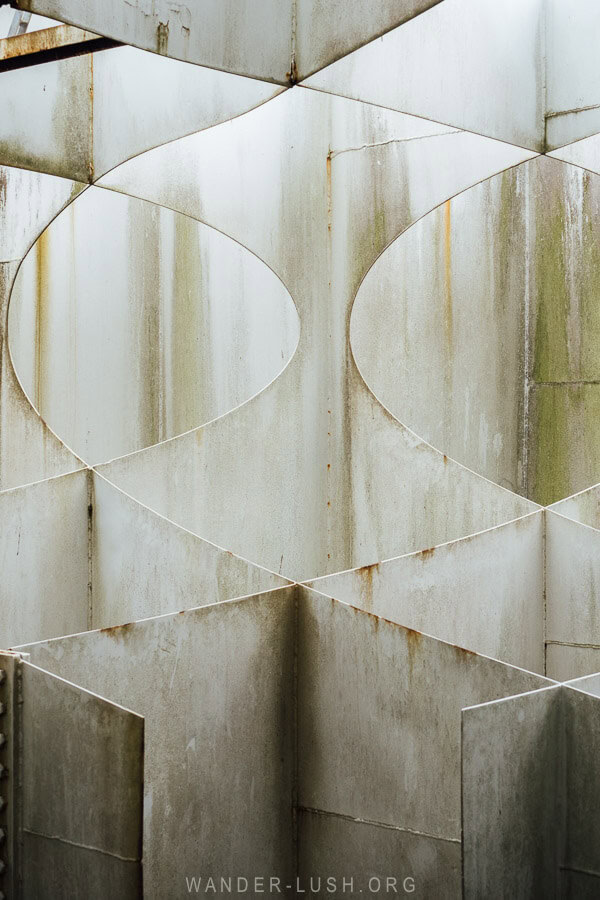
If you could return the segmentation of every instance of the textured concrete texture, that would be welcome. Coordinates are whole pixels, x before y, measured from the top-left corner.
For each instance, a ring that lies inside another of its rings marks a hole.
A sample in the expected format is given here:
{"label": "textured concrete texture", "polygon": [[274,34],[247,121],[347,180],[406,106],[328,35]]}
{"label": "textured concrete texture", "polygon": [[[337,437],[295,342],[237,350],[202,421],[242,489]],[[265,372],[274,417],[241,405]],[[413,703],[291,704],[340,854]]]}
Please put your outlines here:
{"label": "textured concrete texture", "polygon": [[600,781],[591,760],[597,755],[600,738],[600,702],[594,689],[588,693],[585,678],[566,684],[463,710],[462,727],[463,897],[500,896],[524,897],[538,896],[583,897],[597,895],[599,884],[598,845]]}
{"label": "textured concrete texture", "polygon": [[[205,872],[242,870],[247,878],[272,873],[288,880],[319,871],[334,876],[350,862],[349,850],[337,842],[350,830],[350,841],[364,842],[372,832],[382,843],[381,866],[386,862],[434,885],[450,877],[456,885],[460,843],[460,710],[464,706],[540,687],[546,679],[411,631],[302,587],[293,586],[226,603],[22,647],[33,663],[144,714],[146,725],[146,758],[144,816],[145,897],[161,897],[183,883],[182,874],[197,870],[199,840]],[[377,854],[364,848],[365,873]]]}
{"label": "textured concrete texture", "polygon": [[0,813],[4,850],[9,862],[3,869],[3,886],[10,896],[47,898],[59,896],[101,898],[111,889],[117,896],[142,897],[142,827],[144,747],[144,722],[141,716],[109,702],[27,662],[17,654],[1,654],[2,747],[3,798]]}
{"label": "textured concrete texture", "polygon": [[[176,897],[213,895],[222,878],[246,879],[245,893],[295,895],[469,897],[596,896],[600,877],[597,767],[600,682],[600,452],[599,415],[600,153],[594,3],[559,0],[381,0],[200,0],[193,4],[156,0],[18,0],[37,32],[6,38],[15,9],[0,7],[0,114],[0,648],[0,719],[0,893],[18,897]],[[99,36],[85,44],[74,44],[79,27]]]}

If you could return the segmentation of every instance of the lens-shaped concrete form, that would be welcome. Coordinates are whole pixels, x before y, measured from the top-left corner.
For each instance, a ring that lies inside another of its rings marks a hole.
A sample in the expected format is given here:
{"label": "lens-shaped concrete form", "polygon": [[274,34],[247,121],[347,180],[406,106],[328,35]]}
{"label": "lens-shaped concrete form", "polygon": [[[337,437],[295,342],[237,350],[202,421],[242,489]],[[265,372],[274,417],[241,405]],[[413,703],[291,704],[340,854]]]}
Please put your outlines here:
{"label": "lens-shaped concrete form", "polygon": [[600,480],[600,442],[598,434],[600,301],[600,179],[582,169],[540,158],[479,184],[429,213],[402,235],[379,258],[361,285],[352,313],[352,349],[361,374],[384,405],[403,422],[444,453],[494,481],[541,504],[553,503]]}
{"label": "lens-shaped concrete form", "polygon": [[9,339],[14,366],[25,392],[48,426],[85,461],[92,463],[123,455],[180,434],[229,412],[265,387],[286,366],[298,342],[299,324],[293,301],[277,276],[241,245],[189,217],[120,194],[91,188],[48,227],[28,254],[15,281],[9,315]]}

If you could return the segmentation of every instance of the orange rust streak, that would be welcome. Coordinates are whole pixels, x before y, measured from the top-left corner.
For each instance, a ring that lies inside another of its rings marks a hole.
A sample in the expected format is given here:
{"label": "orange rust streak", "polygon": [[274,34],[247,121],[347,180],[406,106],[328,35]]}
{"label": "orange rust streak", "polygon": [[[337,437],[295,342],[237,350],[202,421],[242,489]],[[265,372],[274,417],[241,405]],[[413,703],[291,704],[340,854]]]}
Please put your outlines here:
{"label": "orange rust streak", "polygon": [[133,627],[134,622],[130,622],[122,625],[112,626],[107,627],[99,629],[100,633],[106,634],[112,636],[118,636],[118,634],[123,632]]}
{"label": "orange rust streak", "polygon": [[435,552],[436,547],[432,547],[432,548],[425,549],[419,552],[419,556],[420,555],[422,559],[426,559],[432,556]]}
{"label": "orange rust streak", "polygon": [[96,40],[98,36],[90,32],[67,25],[62,25],[14,36],[15,37],[0,39],[0,59],[2,60],[14,58],[73,44]]}

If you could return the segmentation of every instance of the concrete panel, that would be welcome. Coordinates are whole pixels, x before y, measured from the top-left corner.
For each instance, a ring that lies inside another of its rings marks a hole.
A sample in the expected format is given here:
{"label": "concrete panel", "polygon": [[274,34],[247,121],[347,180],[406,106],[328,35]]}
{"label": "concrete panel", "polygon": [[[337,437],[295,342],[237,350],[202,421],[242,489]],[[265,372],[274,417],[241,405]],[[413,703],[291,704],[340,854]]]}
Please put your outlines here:
{"label": "concrete panel", "polygon": [[301,80],[343,56],[436,5],[441,0],[388,0],[375,4],[362,0],[349,4],[339,0],[330,0],[325,4],[320,0],[298,0],[296,12],[295,43],[295,58],[297,79]]}
{"label": "concrete panel", "polygon": [[[336,263],[344,270],[352,262],[353,294],[366,271],[389,242],[414,221],[447,198],[496,173],[531,158],[533,154],[502,143],[467,134],[411,116],[297,88],[237,120],[149,152],[121,166],[99,180],[99,185],[116,189],[200,218],[248,246],[281,276],[300,305],[306,305],[307,283],[325,280],[328,197],[327,186],[327,156],[331,154],[331,216],[337,218],[331,241],[357,241],[351,252],[345,251]],[[299,234],[305,243],[307,253],[298,253]]]}
{"label": "concrete panel", "polygon": [[280,280],[250,252],[220,233],[185,216],[109,191],[91,188],[52,223],[32,249],[17,274],[9,312],[9,329],[12,360],[25,392],[48,425],[80,456],[91,463],[110,459],[189,430],[223,414],[248,399],[275,378],[291,357],[298,341],[299,323],[294,303]]}
{"label": "concrete panel", "polygon": [[292,843],[293,731],[293,673],[295,614],[293,586],[240,601],[219,604],[178,614],[28,646],[31,661],[134,709],[145,716],[144,876],[146,898],[186,895],[185,875],[242,873],[249,878],[267,873],[291,879],[294,871]]}
{"label": "concrete panel", "polygon": [[[480,137],[447,134],[447,130],[392,112],[358,104],[314,92],[294,90],[235,121],[146,154],[112,172],[101,184],[151,199],[221,228],[255,252],[286,282],[303,322],[298,349],[288,368],[256,399],[214,425],[110,465],[103,473],[127,492],[189,530],[287,577],[305,579],[426,547],[512,519],[534,508],[451,463],[393,421],[366,389],[348,353],[348,315],[358,283],[385,245],[417,216],[476,179],[528,158],[529,154]],[[404,182],[418,185],[413,192],[397,189]],[[246,150],[241,157],[234,147],[241,144]],[[300,238],[306,252],[297,252]]]}
{"label": "concrete panel", "polygon": [[[91,56],[81,56],[56,62],[2,73],[2,90],[0,94],[0,163],[49,173],[82,182],[88,182],[92,171],[92,139],[90,93],[92,82],[92,69]],[[22,115],[23,109],[27,109],[28,115]]]}
{"label": "concrete panel", "polygon": [[571,870],[561,871],[561,896],[570,900],[594,900],[598,897],[600,890],[600,876],[591,873],[577,872]]}
{"label": "concrete panel", "polygon": [[245,112],[277,95],[282,89],[259,81],[189,65],[129,47],[93,54],[93,170],[96,178],[130,157],[166,142],[228,120]]}
{"label": "concrete panel", "polygon": [[[125,160],[148,149],[239,115],[275,96],[283,89],[263,82],[188,65],[129,47],[122,47],[3,74],[3,90],[0,102],[0,161],[9,166],[19,166],[89,182]],[[20,104],[26,104],[35,111],[35,122],[19,114]],[[178,96],[178,104],[172,102],[173,96]]]}
{"label": "concrete panel", "polygon": [[600,77],[598,73],[595,35],[600,27],[600,11],[594,0],[582,0],[576,3],[565,3],[560,0],[546,0],[546,137],[548,150],[588,136],[600,130]]}
{"label": "concrete panel", "polygon": [[308,86],[414,114],[540,151],[544,143],[544,118],[543,95],[544,69],[542,52],[544,31],[543,8],[541,0],[511,0],[500,5],[490,0],[446,0],[431,10],[306,80]]}
{"label": "concrete panel", "polygon": [[560,384],[532,385],[529,395],[530,428],[536,436],[536,441],[532,443],[529,457],[531,493],[538,502],[545,504],[552,503],[585,488],[589,484],[597,482],[600,472],[600,451],[598,447],[598,425],[600,413],[600,383]]}
{"label": "concrete panel", "polygon": [[[375,263],[359,289],[352,316],[351,341],[358,367],[375,394],[398,418],[445,453],[500,484],[546,505],[599,479],[596,384],[600,363],[597,352],[600,323],[597,300],[598,244],[597,224],[600,220],[600,181],[589,173],[540,158],[479,185],[437,208],[396,240]],[[486,340],[473,340],[473,317],[481,320]]]}
{"label": "concrete panel", "polygon": [[[581,690],[564,689],[565,739],[566,815],[564,849],[561,864],[563,869],[572,872],[575,877],[585,874],[594,874],[597,888],[600,884],[600,781],[597,762],[600,749],[600,698],[581,692],[587,690],[584,681]],[[590,896],[591,885],[584,885],[582,897]],[[566,892],[565,896],[576,896],[573,884],[570,892]],[[575,682],[571,687],[576,688],[580,683]]]}
{"label": "concrete panel", "polygon": [[82,183],[21,169],[0,166],[0,263],[20,259],[52,218],[64,208],[86,186]]}
{"label": "concrete panel", "polygon": [[10,357],[6,333],[7,312],[9,291],[16,273],[17,261],[0,265],[0,491],[62,474],[81,468],[82,464],[56,437],[40,419],[31,406],[16,378]]}
{"label": "concrete panel", "polygon": [[299,605],[298,688],[298,745],[304,749],[299,759],[298,803],[301,807],[361,819],[452,841],[460,839],[460,709],[475,702],[482,702],[549,684],[546,679],[477,655],[336,602],[303,587]]}
{"label": "concrete panel", "polygon": [[544,602],[543,513],[539,512],[519,520],[473,536],[413,554],[308,582],[310,586],[321,592],[407,627],[472,650],[536,672],[544,673]]}
{"label": "concrete panel", "polygon": [[546,650],[546,675],[558,681],[566,681],[570,679],[581,677],[600,671],[600,647],[573,646],[548,643]]}
{"label": "concrete panel", "polygon": [[596,697],[600,697],[600,674],[594,674],[588,676],[582,677],[569,681],[568,685],[574,689],[590,694]]}
{"label": "concrete panel", "polygon": [[23,896],[40,898],[85,896],[91,898],[105,897],[107,888],[113,888],[120,898],[142,897],[142,823],[144,723],[141,717],[27,663],[21,663],[22,677],[21,735],[22,753],[19,765],[22,784],[21,816],[23,836],[22,859]]}
{"label": "concrete panel", "polygon": [[600,529],[600,486],[596,485],[563,500],[551,505],[550,509],[567,518],[588,526],[595,529]]}
{"label": "concrete panel", "polygon": [[88,626],[88,477],[85,470],[0,493],[0,601],[1,607],[0,646],[7,647],[29,640],[38,640],[49,635],[56,636],[83,630]]}
{"label": "concrete panel", "polygon": [[154,513],[118,489],[94,472],[93,481],[91,628],[100,628],[243,596],[282,586],[286,583],[284,579],[195,536]]}
{"label": "concrete panel", "polygon": [[547,511],[546,516],[546,597],[547,620],[546,631],[547,640],[582,645],[600,645],[600,532],[587,526]]}
{"label": "concrete panel", "polygon": [[134,5],[123,0],[107,0],[101,7],[93,0],[20,0],[17,4],[20,8],[51,17],[140,48],[185,61],[286,84],[291,75],[292,0],[265,0],[258,5],[250,0],[198,0],[193,4],[174,3],[169,0],[141,0]]}
{"label": "concrete panel", "polygon": [[343,896],[351,898],[372,898],[390,896],[434,897],[439,900],[461,897],[461,873],[460,840],[445,841],[399,829],[379,826],[373,823],[355,821],[340,816],[301,810],[299,814],[299,864],[298,887],[317,896]]}
{"label": "concrete panel", "polygon": [[[438,207],[399,237],[377,260],[360,286],[352,312],[351,333],[352,350],[360,372],[375,395],[401,421],[446,454],[510,490],[523,492],[523,459],[525,351],[525,294],[528,272],[528,213],[526,201],[532,169],[538,163],[528,163],[484,182]],[[472,329],[474,317],[481,323],[483,341]]]}
{"label": "concrete panel", "polygon": [[[552,157],[556,158],[587,169],[600,175],[600,135],[594,135],[594,136],[578,141],[553,152],[548,155]],[[597,129],[600,130],[600,124]]]}
{"label": "concrete panel", "polygon": [[561,744],[559,738],[562,716],[560,687],[462,710],[463,893],[464,898],[554,896],[558,873],[556,863],[562,835]]}

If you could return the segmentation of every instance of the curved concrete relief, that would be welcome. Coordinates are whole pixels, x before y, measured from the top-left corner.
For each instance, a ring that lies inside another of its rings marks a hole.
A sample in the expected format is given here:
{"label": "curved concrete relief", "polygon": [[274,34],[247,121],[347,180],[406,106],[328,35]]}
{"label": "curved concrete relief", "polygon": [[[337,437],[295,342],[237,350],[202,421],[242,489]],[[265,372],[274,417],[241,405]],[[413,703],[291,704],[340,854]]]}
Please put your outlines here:
{"label": "curved concrete relief", "polygon": [[[597,486],[543,510],[537,505],[598,480],[596,416],[600,191],[594,176],[516,145],[546,149],[553,138],[544,71],[562,54],[544,54],[547,4],[541,0],[449,0],[320,74],[307,89],[286,84],[431,4],[428,0],[330,0],[150,2],[18,0],[90,19],[162,53],[261,74],[286,85],[263,84],[123,48],[2,82],[28,93],[30,115],[7,89],[4,153],[25,152],[27,165],[74,173],[86,182],[117,165],[46,229],[22,264],[10,307],[10,348],[23,385],[46,421],[91,464],[79,471],[0,492],[0,647],[25,642],[30,661],[0,653],[4,780],[0,880],[22,877],[27,896],[139,897],[142,854],[145,898],[179,896],[188,872],[278,874],[284,884],[339,872],[355,879],[356,897],[371,892],[365,873],[410,873],[419,897],[460,897],[462,857],[465,896],[532,897],[582,875],[598,884],[600,868],[597,699],[549,680],[600,670],[600,518]],[[59,184],[36,202],[23,188],[37,180],[8,172],[8,192],[0,176],[0,286],[5,304],[24,249],[67,195]],[[36,443],[8,413],[16,395],[43,437],[57,438],[25,401],[1,333],[0,464],[8,432],[13,453]],[[141,723],[95,701],[85,714],[84,688],[145,716],[143,802],[141,809]],[[102,743],[83,759],[78,746],[103,715]],[[566,65],[559,110],[569,133],[571,87]],[[90,808],[96,821],[129,823],[123,832],[88,827]],[[563,151],[594,162],[597,142]],[[132,740],[121,780],[113,774],[128,735]],[[229,122],[278,92],[281,96]],[[593,89],[589,65],[579,73]]]}
{"label": "curved concrete relief", "polygon": [[351,340],[356,363],[369,386],[391,412],[442,452],[492,480],[539,503],[548,504],[598,481],[600,474],[598,415],[600,366],[598,297],[600,214],[600,179],[583,171],[542,157],[490,179],[440,206],[397,239],[375,263],[358,292],[352,315]]}
{"label": "curved concrete relief", "polygon": [[155,205],[92,187],[43,233],[26,258],[16,278],[9,311],[9,339],[13,363],[26,393],[44,420],[64,442],[89,463],[96,463],[154,444],[221,416],[257,393],[278,375],[292,356],[299,337],[299,319],[291,296],[273,272],[242,246],[218,232],[187,217]]}
{"label": "curved concrete relief", "polygon": [[[420,445],[375,402],[356,373],[348,347],[349,310],[359,280],[392,236],[445,197],[532,154],[482,137],[466,135],[408,116],[309,91],[293,90],[234,122],[177,141],[122,165],[100,183],[177,209],[223,229],[259,254],[289,285],[302,320],[299,349],[287,370],[264,393],[225,419],[103,467],[104,475],[132,496],[191,531],[273,571],[301,580],[453,539],[507,521],[532,510],[528,503],[455,465],[445,463],[439,453]],[[411,471],[410,478],[394,477],[397,471]]]}

